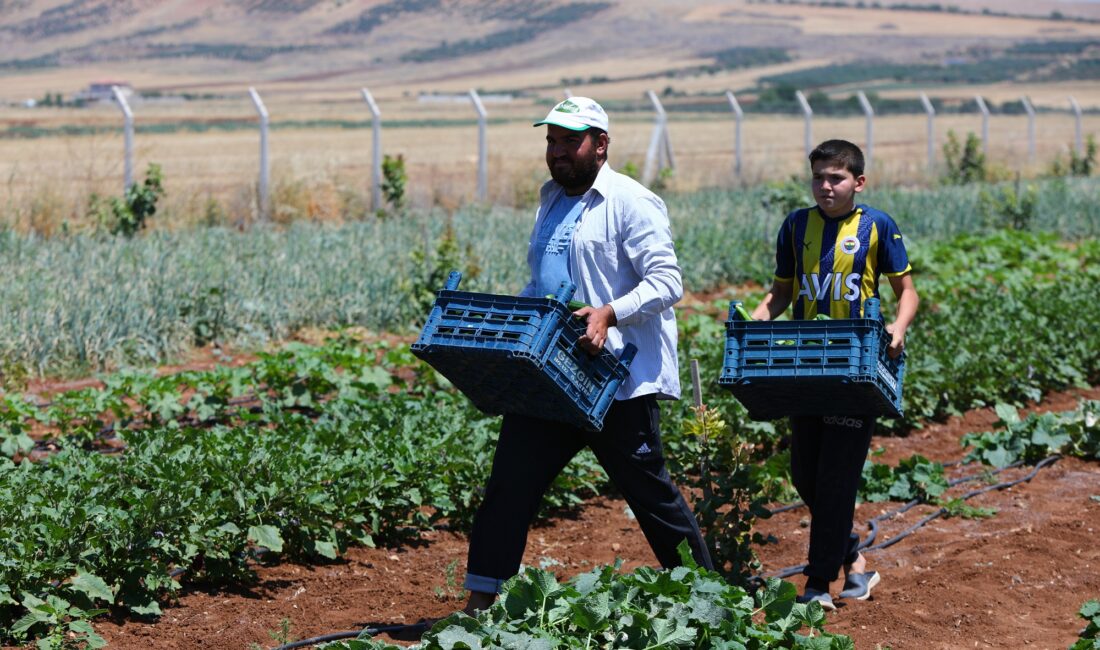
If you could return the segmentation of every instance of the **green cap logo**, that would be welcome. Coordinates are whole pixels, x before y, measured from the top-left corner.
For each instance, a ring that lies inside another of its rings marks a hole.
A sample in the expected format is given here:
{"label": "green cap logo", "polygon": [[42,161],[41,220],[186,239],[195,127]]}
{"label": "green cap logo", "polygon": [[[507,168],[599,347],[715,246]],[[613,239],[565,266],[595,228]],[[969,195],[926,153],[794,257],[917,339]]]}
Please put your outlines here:
{"label": "green cap logo", "polygon": [[571,100],[567,99],[557,105],[553,111],[572,114],[580,112],[580,107]]}

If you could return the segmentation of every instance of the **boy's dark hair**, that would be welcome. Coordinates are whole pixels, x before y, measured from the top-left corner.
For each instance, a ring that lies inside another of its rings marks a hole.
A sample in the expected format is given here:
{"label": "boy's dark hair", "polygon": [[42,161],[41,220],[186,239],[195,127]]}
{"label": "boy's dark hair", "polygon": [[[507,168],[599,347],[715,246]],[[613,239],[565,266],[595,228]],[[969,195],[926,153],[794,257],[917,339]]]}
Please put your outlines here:
{"label": "boy's dark hair", "polygon": [[821,143],[808,155],[811,165],[819,161],[825,161],[842,164],[855,177],[863,175],[865,164],[863,153],[858,146],[848,141],[839,139],[831,139]]}

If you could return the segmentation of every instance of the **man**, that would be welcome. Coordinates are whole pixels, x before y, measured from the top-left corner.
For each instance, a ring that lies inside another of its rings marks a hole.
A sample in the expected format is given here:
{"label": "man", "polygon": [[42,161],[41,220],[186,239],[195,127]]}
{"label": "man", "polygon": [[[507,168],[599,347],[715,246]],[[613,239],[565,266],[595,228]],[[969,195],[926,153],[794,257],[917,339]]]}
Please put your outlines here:
{"label": "man", "polygon": [[607,163],[609,124],[605,110],[591,98],[575,97],[557,104],[537,126],[546,125],[546,161],[552,177],[544,186],[527,254],[532,278],[520,295],[541,296],[556,292],[561,280],[570,280],[577,288],[574,298],[590,305],[573,313],[587,321],[587,331],[579,343],[592,354],[605,347],[618,354],[629,341],[639,349],[628,374],[607,413],[602,431],[593,433],[552,421],[513,415],[504,417],[485,497],[474,520],[464,587],[472,592],[464,611],[469,614],[490,606],[504,581],[519,571],[528,531],[547,487],[579,450],[588,446],[625,497],[662,567],[679,565],[677,546],[686,538],[699,565],[713,567],[694,515],[666,471],[659,431],[659,399],[679,399],[680,390],[676,349],[677,331],[672,306],[682,297],[682,282],[663,200],[630,178],[613,171]]}

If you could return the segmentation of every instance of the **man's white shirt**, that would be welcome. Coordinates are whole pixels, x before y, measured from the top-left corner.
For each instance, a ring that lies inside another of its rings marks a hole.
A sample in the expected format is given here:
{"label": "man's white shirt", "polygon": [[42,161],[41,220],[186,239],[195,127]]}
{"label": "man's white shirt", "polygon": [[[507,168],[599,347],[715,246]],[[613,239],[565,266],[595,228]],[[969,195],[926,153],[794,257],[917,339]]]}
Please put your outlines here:
{"label": "man's white shirt", "polygon": [[[616,172],[605,162],[584,198],[585,207],[571,241],[570,274],[577,288],[574,298],[597,307],[610,304],[616,315],[617,325],[609,329],[605,347],[618,356],[628,341],[638,349],[629,374],[616,395],[616,399],[628,399],[654,393],[661,399],[678,399],[681,395],[677,356],[677,328],[672,306],[682,298],[683,288],[665,204],[659,197],[631,178]],[[537,232],[550,207],[565,188],[551,179],[542,188],[533,233]],[[528,251],[529,267],[536,260],[533,236]],[[536,296],[533,280],[519,295]]]}

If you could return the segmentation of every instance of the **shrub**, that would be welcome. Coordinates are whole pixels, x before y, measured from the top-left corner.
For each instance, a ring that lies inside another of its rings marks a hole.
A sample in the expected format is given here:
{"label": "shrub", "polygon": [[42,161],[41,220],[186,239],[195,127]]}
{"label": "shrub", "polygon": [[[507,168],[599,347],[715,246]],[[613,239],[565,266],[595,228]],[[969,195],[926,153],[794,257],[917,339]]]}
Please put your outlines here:
{"label": "shrub", "polygon": [[984,180],[986,173],[986,161],[985,156],[981,151],[981,140],[972,132],[968,132],[965,145],[961,146],[953,130],[948,130],[947,141],[943,147],[945,163],[944,182],[954,185],[967,184]]}
{"label": "shrub", "polygon": [[89,199],[89,213],[93,215],[99,224],[113,235],[121,234],[130,238],[145,227],[149,217],[155,214],[157,201],[164,195],[161,166],[151,162],[146,173],[146,179],[140,184],[134,184],[127,188],[123,197],[110,197],[105,199],[94,192]]}
{"label": "shrub", "polygon": [[405,204],[406,187],[408,178],[403,155],[399,154],[395,157],[386,154],[383,159],[382,168],[383,179],[382,186],[382,193],[387,203],[395,210],[401,210]]}

